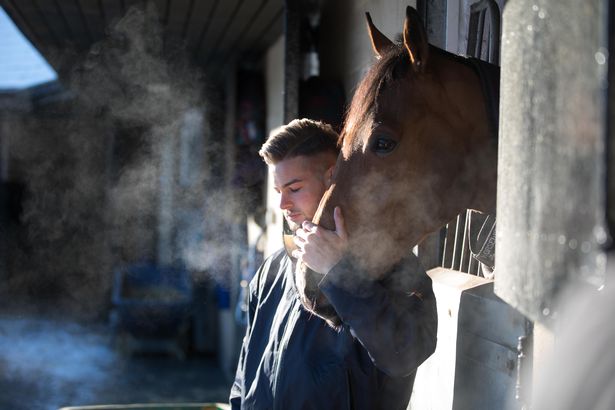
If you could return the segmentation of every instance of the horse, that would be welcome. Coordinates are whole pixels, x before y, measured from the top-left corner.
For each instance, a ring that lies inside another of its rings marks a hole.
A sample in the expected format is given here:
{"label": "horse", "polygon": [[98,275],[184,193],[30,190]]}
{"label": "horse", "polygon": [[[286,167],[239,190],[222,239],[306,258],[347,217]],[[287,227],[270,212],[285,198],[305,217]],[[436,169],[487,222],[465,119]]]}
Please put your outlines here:
{"label": "horse", "polygon": [[[328,229],[334,229],[333,210],[337,205],[342,209],[349,238],[348,258],[359,268],[378,280],[427,235],[439,229],[465,209],[473,209],[485,213],[494,213],[496,204],[497,154],[497,128],[490,121],[490,108],[478,74],[466,58],[452,54],[428,44],[425,29],[416,10],[408,6],[403,27],[403,44],[395,44],[380,32],[366,13],[369,36],[377,59],[359,83],[348,110],[340,137],[341,151],[336,164],[332,184],[322,199],[312,222]],[[296,275],[301,275],[300,298],[305,308],[324,319],[334,328],[342,322],[317,286],[322,277],[300,264]]]}

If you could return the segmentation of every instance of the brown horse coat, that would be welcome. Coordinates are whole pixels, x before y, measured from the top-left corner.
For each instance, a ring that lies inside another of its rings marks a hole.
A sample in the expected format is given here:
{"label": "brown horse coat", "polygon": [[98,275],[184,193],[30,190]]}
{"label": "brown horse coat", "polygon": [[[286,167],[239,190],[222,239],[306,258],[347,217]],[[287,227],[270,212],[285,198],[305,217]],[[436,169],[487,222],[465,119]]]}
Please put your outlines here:
{"label": "brown horse coat", "polygon": [[[428,234],[440,228],[463,210],[470,208],[489,213],[495,210],[497,144],[488,120],[488,110],[477,73],[464,59],[427,44],[425,31],[415,10],[409,7],[404,25],[404,41],[402,45],[394,45],[376,29],[368,18],[372,43],[379,58],[359,84],[348,112],[341,138],[342,150],[337,162],[333,186],[325,193],[313,221],[328,229],[334,229],[333,208],[339,205],[343,211],[351,249],[346,258],[375,280],[380,279]],[[335,324],[340,319],[317,287],[322,277],[303,266],[296,274],[302,277],[304,285],[300,290],[305,307]]]}

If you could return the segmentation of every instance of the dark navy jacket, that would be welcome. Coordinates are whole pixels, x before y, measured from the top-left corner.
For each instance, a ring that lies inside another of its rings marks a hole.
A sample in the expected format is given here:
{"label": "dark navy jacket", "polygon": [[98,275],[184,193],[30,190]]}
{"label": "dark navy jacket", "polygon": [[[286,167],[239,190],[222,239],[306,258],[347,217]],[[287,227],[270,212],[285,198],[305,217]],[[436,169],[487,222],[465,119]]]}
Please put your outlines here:
{"label": "dark navy jacket", "polygon": [[339,331],[327,325],[325,321],[302,308],[294,284],[294,262],[282,249],[265,261],[250,284],[248,323],[230,399],[232,409],[406,409],[411,395],[416,369],[435,350],[437,323],[436,307],[430,279],[414,255],[410,255],[383,278],[377,281],[371,280],[346,263],[340,263],[329,272],[320,283],[320,288],[334,307],[344,323]]}

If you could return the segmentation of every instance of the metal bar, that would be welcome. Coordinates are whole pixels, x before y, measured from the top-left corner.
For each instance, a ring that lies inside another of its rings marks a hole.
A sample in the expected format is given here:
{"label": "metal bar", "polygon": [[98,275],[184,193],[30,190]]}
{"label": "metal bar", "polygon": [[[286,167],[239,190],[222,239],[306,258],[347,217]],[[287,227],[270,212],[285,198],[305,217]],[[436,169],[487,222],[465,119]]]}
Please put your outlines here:
{"label": "metal bar", "polygon": [[458,232],[459,220],[459,216],[457,216],[455,220],[455,222],[453,232],[453,239],[451,242],[451,264],[450,268],[454,270],[456,270],[457,251],[457,242]]}
{"label": "metal bar", "polygon": [[461,214],[457,216],[455,228],[453,255],[452,268],[450,269],[459,270],[461,255],[461,240],[460,228],[464,223],[465,215]]}
{"label": "metal bar", "polygon": [[490,25],[490,33],[489,62],[491,63],[499,65],[500,49],[501,25],[501,20],[500,10],[498,4],[494,1],[489,1]]}
{"label": "metal bar", "polygon": [[482,10],[478,12],[478,17],[477,40],[477,44],[475,57],[480,58],[482,57],[483,44],[484,38],[485,20],[486,10]]}
{"label": "metal bar", "polygon": [[455,230],[453,224],[456,223],[456,217],[454,221],[449,222],[446,226],[446,236],[444,249],[443,256],[443,266],[448,268],[453,269],[453,264],[455,241]]}
{"label": "metal bar", "polygon": [[455,233],[455,247],[454,251],[455,265],[455,270],[460,271],[461,264],[462,260],[463,236],[463,231],[462,226],[465,226],[465,222],[463,214],[459,214],[457,218]]}
{"label": "metal bar", "polygon": [[462,250],[461,248],[460,266],[459,271],[469,273],[469,258],[471,258],[471,254],[469,251],[469,223],[470,219],[468,216],[469,210],[465,210],[465,216],[463,234],[463,238],[461,242]]}
{"label": "metal bar", "polygon": [[441,261],[441,266],[445,267],[447,266],[446,259],[448,255],[447,251],[448,239],[448,224],[441,228],[441,232],[444,231],[444,237],[442,242]]}
{"label": "metal bar", "polygon": [[476,52],[477,34],[478,18],[476,13],[472,12],[470,15],[468,31],[468,40],[466,48],[466,53],[470,56],[475,56]]}
{"label": "metal bar", "polygon": [[476,268],[476,263],[477,263],[473,256],[470,254],[469,260],[468,273],[474,275],[478,276],[478,272]]}

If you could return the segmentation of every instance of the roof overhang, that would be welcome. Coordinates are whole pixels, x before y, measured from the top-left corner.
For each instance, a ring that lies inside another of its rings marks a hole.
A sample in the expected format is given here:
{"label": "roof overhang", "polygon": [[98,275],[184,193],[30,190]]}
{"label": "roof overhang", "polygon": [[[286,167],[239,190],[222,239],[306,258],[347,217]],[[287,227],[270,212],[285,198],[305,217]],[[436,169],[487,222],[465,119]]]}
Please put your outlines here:
{"label": "roof overhang", "polygon": [[231,62],[251,63],[258,62],[266,50],[282,33],[284,2],[280,0],[154,0],[146,1],[118,0],[0,0],[0,4],[18,27],[54,68],[61,78],[74,60],[71,56],[83,56],[92,51],[94,46],[107,38],[130,13],[140,9],[148,18],[148,28],[159,37],[163,54],[171,58],[174,52],[182,51],[192,61],[206,72],[218,74],[227,72],[226,68]]}

